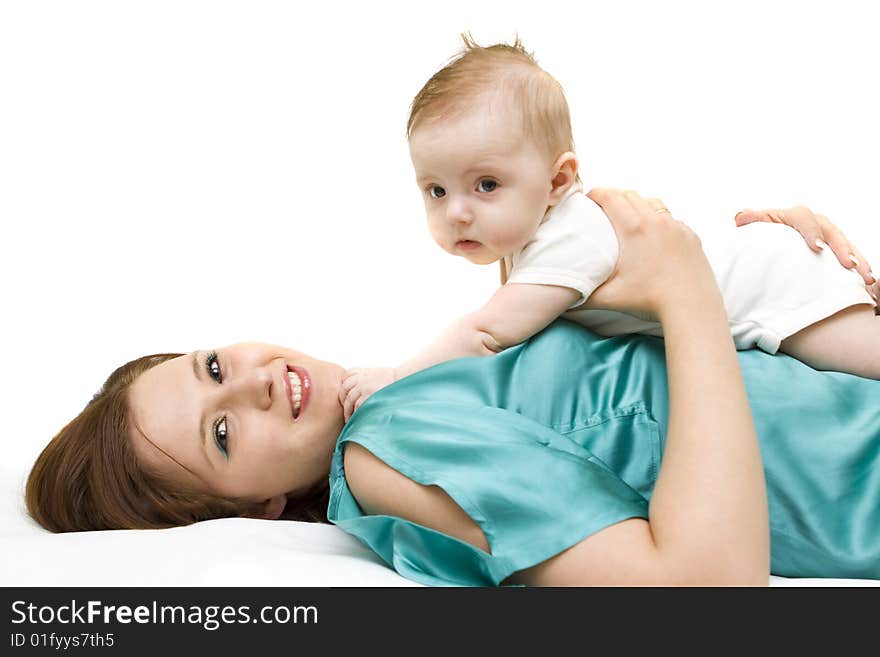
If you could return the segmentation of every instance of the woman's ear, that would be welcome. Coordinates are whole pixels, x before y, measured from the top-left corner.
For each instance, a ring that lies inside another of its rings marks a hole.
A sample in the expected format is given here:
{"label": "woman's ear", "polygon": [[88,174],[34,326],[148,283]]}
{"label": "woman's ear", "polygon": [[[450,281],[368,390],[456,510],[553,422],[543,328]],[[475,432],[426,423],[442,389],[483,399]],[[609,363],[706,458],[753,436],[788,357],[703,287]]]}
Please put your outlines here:
{"label": "woman's ear", "polygon": [[282,494],[265,500],[262,502],[252,504],[248,509],[241,513],[241,517],[272,520],[277,519],[284,511],[287,501],[287,496]]}
{"label": "woman's ear", "polygon": [[576,154],[569,151],[562,154],[556,161],[553,166],[554,175],[551,181],[550,205],[555,206],[561,201],[577,179],[578,165]]}

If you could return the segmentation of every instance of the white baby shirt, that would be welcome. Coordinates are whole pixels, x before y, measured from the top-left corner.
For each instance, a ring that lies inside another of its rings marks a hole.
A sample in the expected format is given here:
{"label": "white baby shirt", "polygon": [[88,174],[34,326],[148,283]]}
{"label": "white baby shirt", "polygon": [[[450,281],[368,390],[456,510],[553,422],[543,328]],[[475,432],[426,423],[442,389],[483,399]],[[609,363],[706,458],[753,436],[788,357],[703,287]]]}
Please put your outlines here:
{"label": "white baby shirt", "polygon": [[[723,296],[733,338],[738,350],[757,347],[774,354],[783,339],[812,324],[852,305],[873,303],[858,273],[841,267],[829,248],[818,254],[810,250],[796,231],[784,225],[758,222],[737,228],[730,221],[730,228],[709,240],[702,238],[702,244]],[[634,333],[662,336],[661,324],[616,311],[576,309],[614,272],[619,252],[619,244],[612,225],[600,207],[584,194],[580,185],[576,185],[562,202],[551,210],[532,238],[521,251],[504,259],[508,283],[556,285],[576,290],[581,296],[563,316],[606,336]]]}

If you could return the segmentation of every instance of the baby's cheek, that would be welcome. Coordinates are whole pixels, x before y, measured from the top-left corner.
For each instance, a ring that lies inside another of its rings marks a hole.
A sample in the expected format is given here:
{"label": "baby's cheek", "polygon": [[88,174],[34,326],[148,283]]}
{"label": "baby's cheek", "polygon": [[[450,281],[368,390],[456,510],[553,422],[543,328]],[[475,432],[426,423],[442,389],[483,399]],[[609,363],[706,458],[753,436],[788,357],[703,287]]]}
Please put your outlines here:
{"label": "baby's cheek", "polygon": [[447,251],[450,249],[449,238],[442,229],[433,225],[429,224],[429,232],[434,242],[441,248]]}
{"label": "baby's cheek", "polygon": [[531,237],[531,231],[524,228],[521,223],[512,217],[511,220],[499,222],[495,231],[495,242],[496,250],[500,256],[509,255],[523,248],[526,243]]}
{"label": "baby's cheek", "polygon": [[452,251],[447,241],[443,239],[440,235],[434,235],[433,238],[435,243],[442,249],[447,252],[452,252]]}
{"label": "baby's cheek", "polygon": [[434,240],[439,241],[442,234],[442,224],[436,220],[433,219],[429,214],[427,217],[427,226],[429,233]]}

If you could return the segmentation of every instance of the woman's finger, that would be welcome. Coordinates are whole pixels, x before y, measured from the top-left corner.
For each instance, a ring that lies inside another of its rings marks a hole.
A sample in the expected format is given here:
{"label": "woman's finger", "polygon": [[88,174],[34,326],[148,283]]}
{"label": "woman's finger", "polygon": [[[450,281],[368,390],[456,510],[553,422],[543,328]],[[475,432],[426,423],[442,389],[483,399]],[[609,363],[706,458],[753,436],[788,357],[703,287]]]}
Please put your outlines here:
{"label": "woman's finger", "polygon": [[757,221],[783,223],[798,231],[811,250],[818,253],[826,248],[830,249],[844,268],[856,270],[867,284],[872,284],[875,280],[870,265],[861,253],[849,241],[846,237],[826,216],[814,213],[806,206],[796,206],[785,210],[777,209],[758,211],[749,209],[738,212],[734,218],[738,227]]}
{"label": "woman's finger", "polygon": [[824,215],[818,214],[816,218],[822,229],[825,240],[836,256],[841,265],[848,269],[855,268],[866,283],[871,283],[874,279],[870,265],[860,252],[853,246],[842,232]]}
{"label": "woman's finger", "polygon": [[796,230],[802,237],[809,248],[816,253],[820,253],[826,246],[825,228],[819,220],[819,216],[814,214],[810,209],[804,206],[798,206],[783,210],[779,209],[762,210],[758,211],[749,209],[738,212],[735,216],[735,223],[740,226],[755,222],[764,222],[784,224]]}
{"label": "woman's finger", "polygon": [[737,226],[740,226],[756,222],[781,223],[789,223],[786,219],[785,211],[779,209],[759,210],[747,209],[738,211],[734,218]]}
{"label": "woman's finger", "polygon": [[656,198],[646,198],[645,200],[648,205],[653,211],[656,214],[671,216],[671,212],[661,200]]}
{"label": "woman's finger", "polygon": [[832,249],[842,266],[849,268],[855,268],[862,277],[866,284],[872,283],[874,279],[870,265],[858,249],[852,245],[840,229],[835,226],[825,215],[817,215],[817,220],[820,224],[826,237],[826,241]]}
{"label": "woman's finger", "polygon": [[594,188],[586,195],[601,207],[616,228],[623,228],[632,225],[634,218],[632,215],[632,206],[624,193],[619,190],[610,188]]}
{"label": "woman's finger", "polygon": [[843,268],[851,269],[855,267],[858,261],[853,254],[852,249],[845,235],[829,222],[828,226],[823,231],[823,238],[825,242],[835,255]]}
{"label": "woman's finger", "polygon": [[600,205],[614,227],[620,245],[615,271],[588,299],[588,307],[596,309],[619,310],[640,316],[656,317],[660,309],[671,303],[676,303],[692,292],[694,280],[717,288],[711,269],[694,232],[673,218],[663,202],[657,199],[647,199],[630,190],[603,190],[591,191],[590,197]]}
{"label": "woman's finger", "polygon": [[876,280],[871,270],[870,264],[867,261],[863,255],[856,247],[852,246],[852,252],[858,262],[856,269],[861,276],[866,285],[872,284]]}
{"label": "woman's finger", "polygon": [[821,253],[824,246],[822,239],[822,228],[812,210],[803,206],[799,206],[791,208],[766,211],[778,222],[795,229],[814,253]]}
{"label": "woman's finger", "polygon": [[632,208],[645,220],[653,219],[654,215],[663,214],[667,214],[668,210],[663,203],[659,199],[645,198],[633,190],[628,190],[624,192],[625,197],[629,202]]}
{"label": "woman's finger", "polygon": [[734,218],[736,226],[743,226],[754,222],[763,220],[758,216],[758,212],[750,209],[744,209],[737,212]]}
{"label": "woman's finger", "polygon": [[784,210],[778,210],[779,215],[782,223],[786,224],[798,231],[810,249],[818,254],[823,250],[825,242],[822,227],[816,215],[808,208],[804,206],[798,206]]}
{"label": "woman's finger", "polygon": [[871,297],[875,303],[875,314],[880,314],[880,306],[878,306],[878,300],[880,300],[880,282],[876,281],[870,285],[866,285],[866,289]]}
{"label": "woman's finger", "polygon": [[738,212],[734,218],[735,222],[738,227],[757,222],[776,223],[785,223],[781,217],[784,216],[779,210],[758,210],[746,209]]}
{"label": "woman's finger", "polygon": [[633,192],[629,197],[630,202],[645,222],[660,221],[672,219],[671,212],[662,200],[655,198],[644,198]]}

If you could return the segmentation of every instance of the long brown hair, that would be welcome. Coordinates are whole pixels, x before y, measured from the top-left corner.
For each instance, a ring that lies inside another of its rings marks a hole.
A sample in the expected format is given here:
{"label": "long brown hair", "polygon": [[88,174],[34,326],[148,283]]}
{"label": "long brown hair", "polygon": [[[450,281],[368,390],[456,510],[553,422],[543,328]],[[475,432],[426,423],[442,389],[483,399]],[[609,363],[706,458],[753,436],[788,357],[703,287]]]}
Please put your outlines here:
{"label": "long brown hair", "polygon": [[[181,354],[168,353],[145,356],[129,362],[115,370],[83,410],[54,437],[38,457],[28,477],[25,495],[28,512],[40,525],[54,532],[118,529],[154,529],[185,525],[202,520],[241,515],[246,507],[241,503],[185,488],[167,481],[145,469],[137,458],[130,439],[129,388],[140,374]],[[282,518],[314,522],[325,522],[329,491],[327,484],[323,483],[297,500],[289,500]]]}

